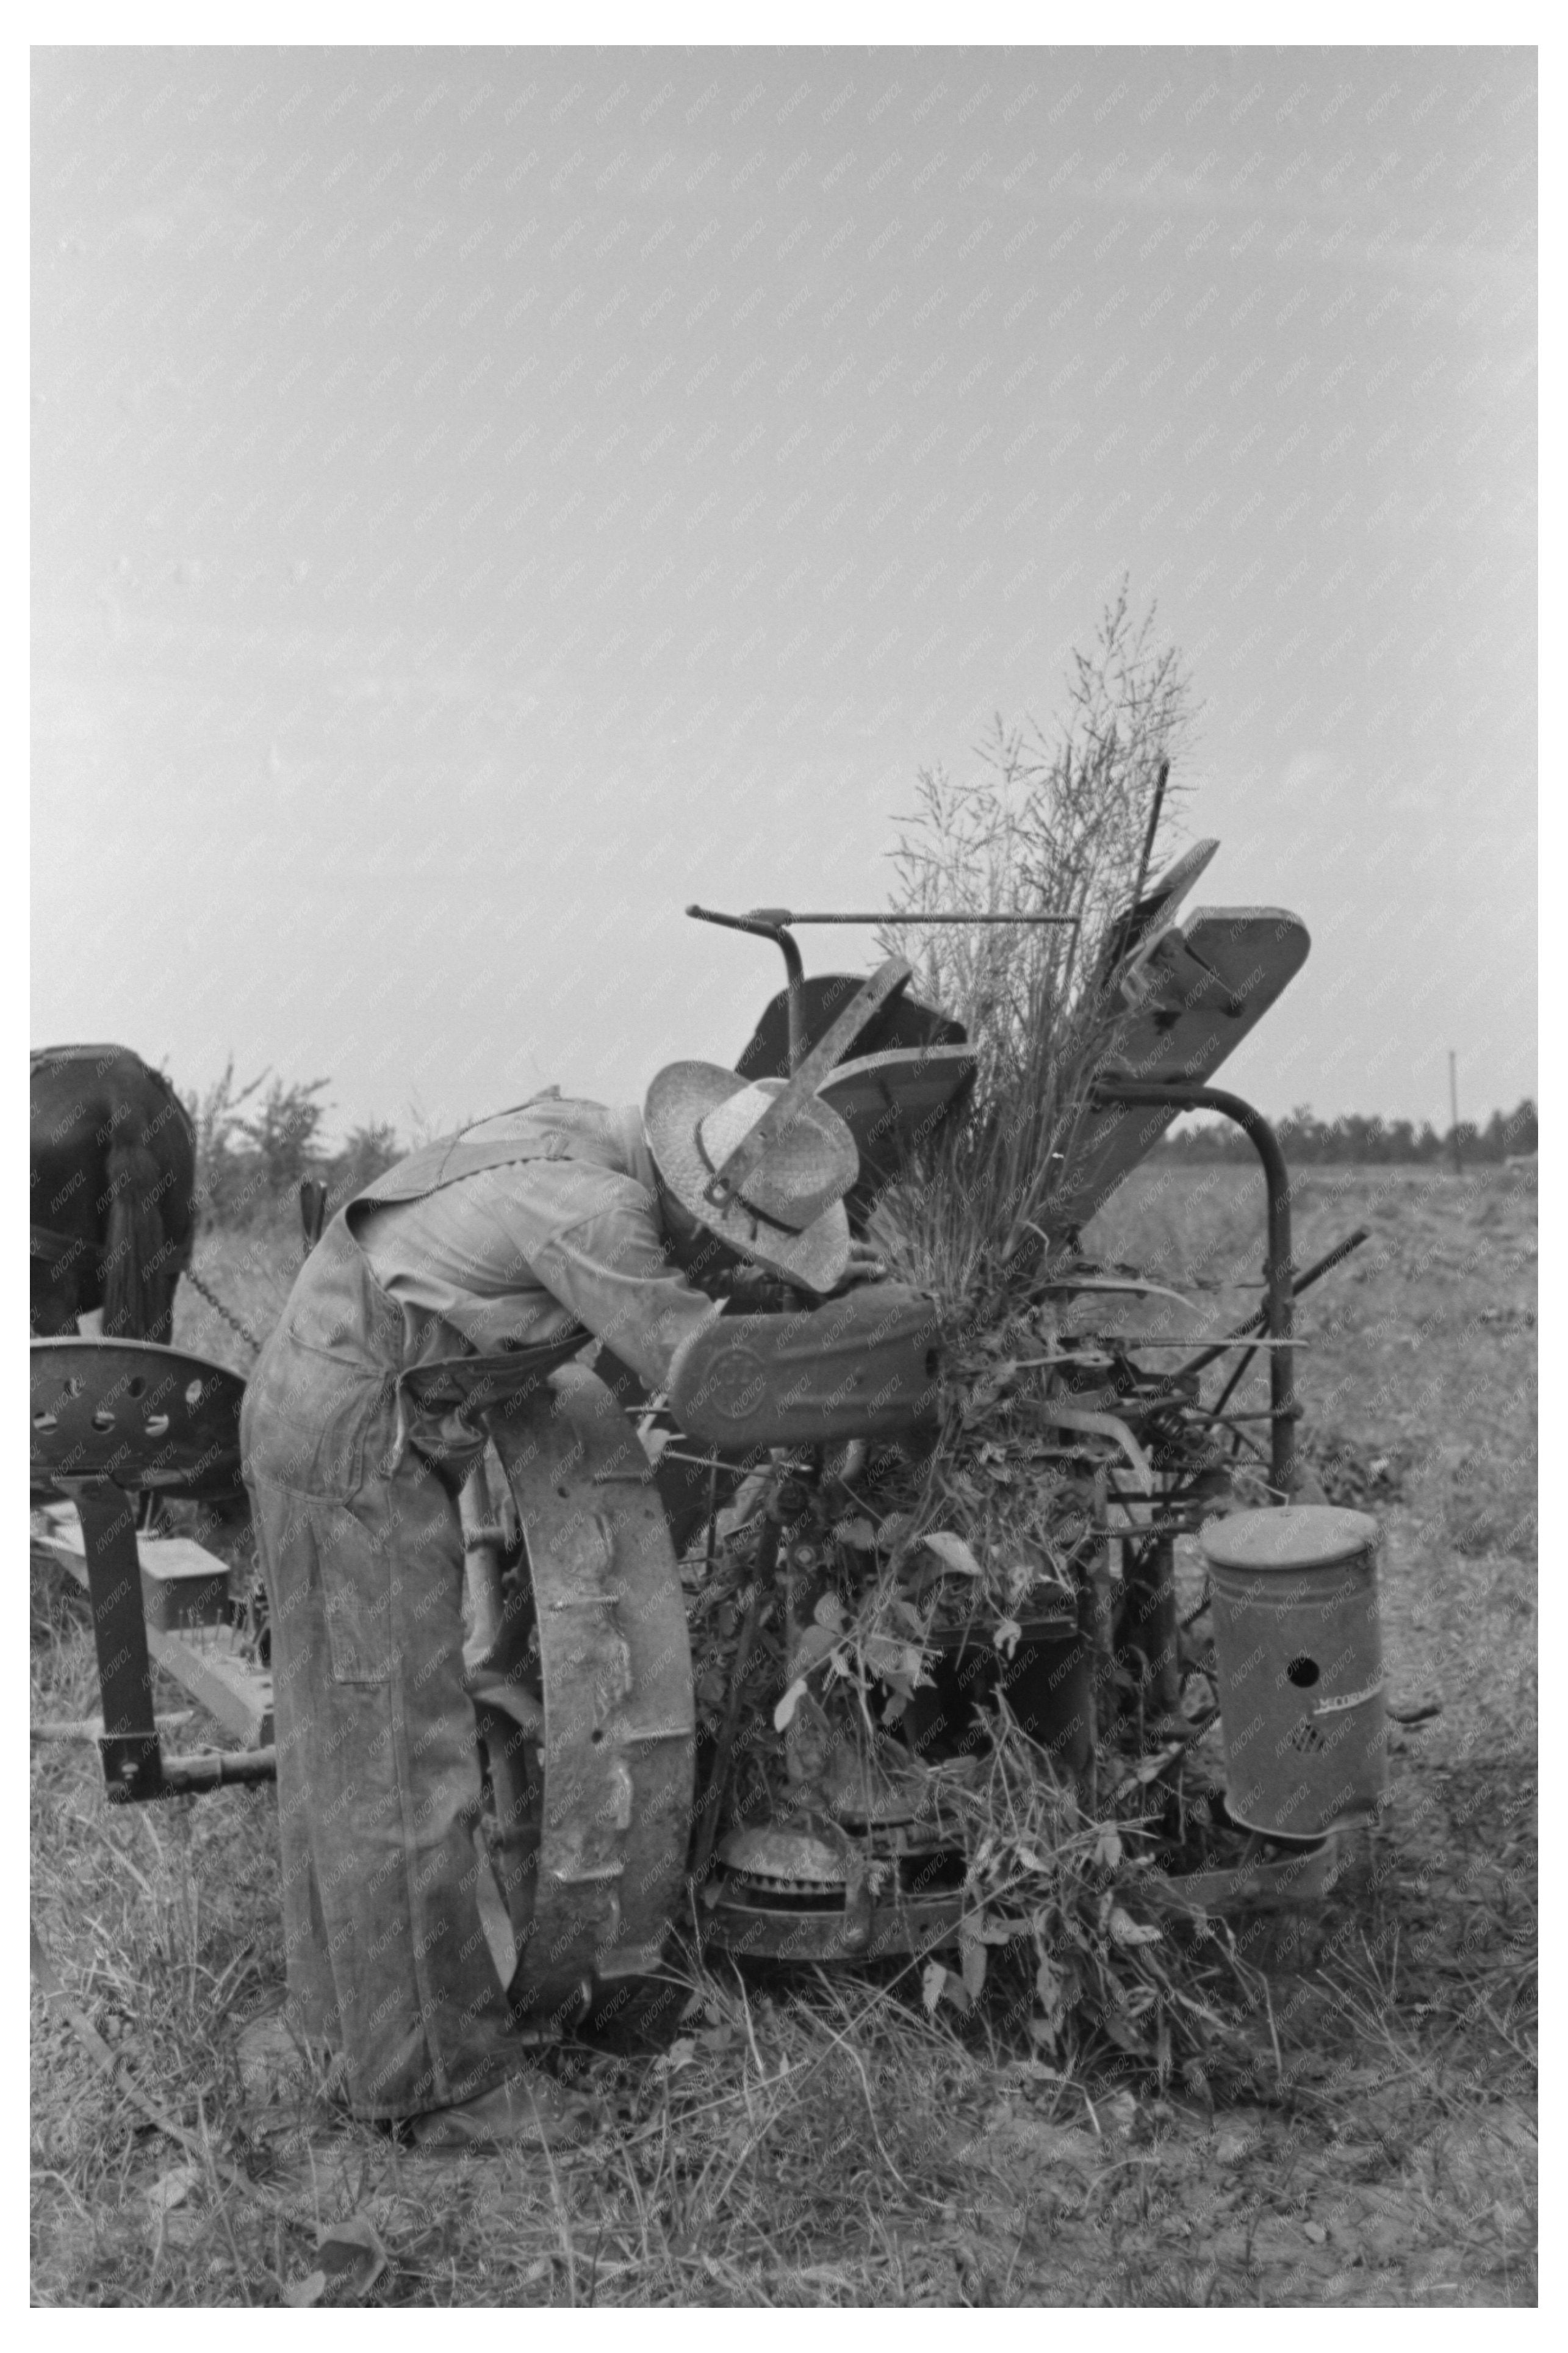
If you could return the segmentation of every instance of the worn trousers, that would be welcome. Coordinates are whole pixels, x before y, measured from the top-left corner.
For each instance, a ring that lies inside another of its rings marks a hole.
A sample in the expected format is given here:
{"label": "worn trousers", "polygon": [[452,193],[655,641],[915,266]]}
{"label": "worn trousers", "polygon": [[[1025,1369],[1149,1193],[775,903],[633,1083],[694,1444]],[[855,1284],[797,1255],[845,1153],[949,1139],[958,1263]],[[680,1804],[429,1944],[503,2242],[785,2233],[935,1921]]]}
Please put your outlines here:
{"label": "worn trousers", "polygon": [[444,1478],[410,1448],[399,1452],[389,1343],[375,1300],[332,1330],[301,1312],[269,1341],[247,1390],[242,1429],[247,1476],[270,1611],[288,1982],[301,2031],[340,2063],[353,2109],[368,2119],[400,2118],[458,2103],[519,2071],[526,2060],[481,1923],[477,1889],[490,1863],[475,1837],[481,1808],[474,1711],[463,1681],[463,1541],[456,1502]]}

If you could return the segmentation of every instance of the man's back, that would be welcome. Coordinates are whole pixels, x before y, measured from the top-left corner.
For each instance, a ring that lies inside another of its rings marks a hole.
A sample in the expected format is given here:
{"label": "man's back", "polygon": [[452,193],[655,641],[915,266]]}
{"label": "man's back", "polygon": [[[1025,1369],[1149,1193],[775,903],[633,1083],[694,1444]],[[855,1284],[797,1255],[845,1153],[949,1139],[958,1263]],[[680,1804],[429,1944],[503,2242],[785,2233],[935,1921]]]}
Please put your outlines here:
{"label": "man's back", "polygon": [[[377,1282],[405,1313],[405,1363],[422,1364],[473,1346],[482,1354],[553,1340],[577,1324],[599,1336],[656,1387],[679,1340],[710,1321],[716,1310],[667,1263],[655,1173],[638,1111],[561,1097],[552,1093],[479,1124],[447,1146],[432,1146],[384,1174],[351,1204],[346,1218]],[[491,1164],[450,1174],[479,1156]]]}

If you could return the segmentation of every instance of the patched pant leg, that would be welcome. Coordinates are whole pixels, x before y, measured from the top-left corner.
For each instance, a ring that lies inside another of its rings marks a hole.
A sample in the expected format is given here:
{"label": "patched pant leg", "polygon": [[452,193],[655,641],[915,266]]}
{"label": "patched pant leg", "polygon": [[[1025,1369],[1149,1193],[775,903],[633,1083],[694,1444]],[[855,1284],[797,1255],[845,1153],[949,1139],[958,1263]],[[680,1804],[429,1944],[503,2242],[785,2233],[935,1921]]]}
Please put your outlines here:
{"label": "patched pant leg", "polygon": [[315,1546],[308,1501],[284,1489],[255,1483],[250,1488],[252,1513],[268,1606],[278,1785],[284,1946],[289,2000],[300,2031],[310,2042],[341,2051],[342,2031],[330,1962],[311,1830],[312,1792],[322,1777],[312,1757],[318,1713],[331,1695],[313,1686],[313,1644],[300,1622],[306,1609]]}
{"label": "patched pant leg", "polygon": [[412,1456],[390,1477],[366,1484],[350,1505],[257,1489],[258,1521],[275,1610],[273,1664],[279,1693],[279,1799],[284,1819],[291,1987],[305,2018],[335,2021],[355,2111],[372,2118],[403,2116],[458,2101],[516,2071],[521,2057],[480,1922],[475,1890],[480,1863],[472,1837],[480,1799],[472,1710],[461,1681],[462,1546],[456,1508],[435,1475]]}

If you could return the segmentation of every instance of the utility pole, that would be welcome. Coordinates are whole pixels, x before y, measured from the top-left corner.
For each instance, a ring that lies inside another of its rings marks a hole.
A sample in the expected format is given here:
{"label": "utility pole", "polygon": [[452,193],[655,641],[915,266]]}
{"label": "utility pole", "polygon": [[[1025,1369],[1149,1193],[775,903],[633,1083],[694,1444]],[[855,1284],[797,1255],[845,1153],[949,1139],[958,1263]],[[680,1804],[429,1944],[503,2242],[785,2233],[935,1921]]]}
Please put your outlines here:
{"label": "utility pole", "polygon": [[1458,1128],[1458,1119],[1457,1092],[1457,1058],[1455,1050],[1450,1049],[1448,1052],[1451,1119],[1451,1145],[1456,1176],[1462,1174],[1462,1164]]}

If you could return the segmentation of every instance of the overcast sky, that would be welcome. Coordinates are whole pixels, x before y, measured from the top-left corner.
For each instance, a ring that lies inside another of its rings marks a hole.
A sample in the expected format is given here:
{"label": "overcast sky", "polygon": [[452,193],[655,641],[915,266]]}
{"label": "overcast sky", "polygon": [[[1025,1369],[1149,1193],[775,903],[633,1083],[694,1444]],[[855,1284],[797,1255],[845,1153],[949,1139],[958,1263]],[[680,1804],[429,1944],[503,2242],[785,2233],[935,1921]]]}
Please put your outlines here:
{"label": "overcast sky", "polygon": [[[1189,660],[1203,705],[1185,821],[1224,843],[1197,898],[1298,910],[1315,939],[1308,967],[1226,1073],[1263,1106],[1446,1117],[1450,1045],[1468,1116],[1534,1092],[1535,71],[1517,51],[37,51],[34,52],[34,1040],[123,1039],[194,1087],[224,1065],[331,1080],[332,1123],[479,1113],[544,1084],[623,1101],[675,1056],[733,1060],[778,976],[771,949],[686,922],[683,904],[878,904],[919,767],[964,771],[989,715],[1051,720],[1067,658],[1122,574]],[[869,961],[869,937],[815,934],[807,962]]]}

